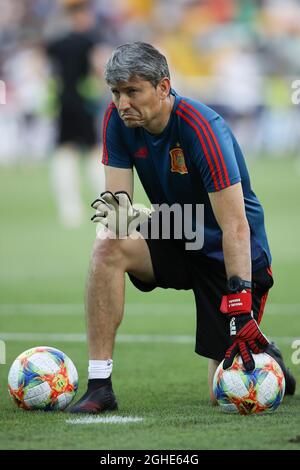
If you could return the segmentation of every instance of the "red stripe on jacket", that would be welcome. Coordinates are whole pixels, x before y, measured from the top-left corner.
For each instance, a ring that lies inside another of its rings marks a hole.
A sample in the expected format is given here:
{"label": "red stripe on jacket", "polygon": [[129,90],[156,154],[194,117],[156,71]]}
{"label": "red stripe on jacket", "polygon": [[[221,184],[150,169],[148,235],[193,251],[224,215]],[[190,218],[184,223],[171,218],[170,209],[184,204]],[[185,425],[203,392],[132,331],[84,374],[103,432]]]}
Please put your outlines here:
{"label": "red stripe on jacket", "polygon": [[114,103],[110,103],[105,113],[103,121],[103,156],[102,163],[106,165],[108,164],[108,155],[106,139],[107,129],[108,123],[111,116],[112,111],[115,107]]}
{"label": "red stripe on jacket", "polygon": [[216,176],[215,171],[213,166],[209,155],[207,151],[206,145],[202,136],[199,130],[199,129],[194,122],[190,120],[187,116],[177,109],[175,114],[177,114],[185,120],[195,131],[204,150],[204,154],[209,166],[214,184],[216,190],[220,190],[219,185]]}
{"label": "red stripe on jacket", "polygon": [[183,111],[190,116],[193,121],[198,124],[198,125],[201,129],[206,139],[206,141],[209,147],[211,152],[210,154],[215,164],[216,170],[216,177],[221,188],[225,188],[225,185],[223,180],[222,171],[214,148],[210,137],[208,134],[206,129],[204,125],[192,112],[187,109],[181,104],[179,104],[179,108]]}
{"label": "red stripe on jacket", "polygon": [[[215,144],[220,159],[224,174],[225,178],[226,186],[230,186],[230,181],[227,169],[222,152],[221,151],[219,144],[215,135],[209,123],[201,114],[198,110],[188,103],[183,100],[181,100],[181,104],[182,103],[193,111],[207,127],[210,134]],[[214,150],[214,154],[215,156],[215,152]],[[223,179],[222,182],[223,184]]]}
{"label": "red stripe on jacket", "polygon": [[262,296],[259,310],[257,323],[260,324],[264,311],[265,306],[267,299],[269,291],[268,291]]}

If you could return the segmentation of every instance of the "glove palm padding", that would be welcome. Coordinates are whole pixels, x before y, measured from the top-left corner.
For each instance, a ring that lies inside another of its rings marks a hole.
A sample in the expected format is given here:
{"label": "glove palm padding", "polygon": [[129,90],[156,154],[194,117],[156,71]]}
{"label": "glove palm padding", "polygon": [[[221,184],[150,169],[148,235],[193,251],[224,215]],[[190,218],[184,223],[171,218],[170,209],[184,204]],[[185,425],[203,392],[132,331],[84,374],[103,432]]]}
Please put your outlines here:
{"label": "glove palm padding", "polygon": [[225,369],[230,368],[237,353],[240,353],[246,370],[251,372],[255,367],[255,362],[251,353],[257,354],[264,351],[269,343],[267,339],[260,330],[259,326],[253,316],[250,312],[252,303],[252,298],[251,291],[242,291],[242,292],[230,294],[223,297],[220,309],[222,313],[226,314],[229,318],[231,343],[230,347],[226,351],[223,367]]}
{"label": "glove palm padding", "polygon": [[252,352],[256,354],[263,352],[269,343],[267,339],[261,331],[256,321],[249,312],[249,314],[241,314],[231,318],[230,323],[230,327],[231,331],[235,329],[237,334],[231,336],[233,342],[226,352],[223,367],[225,369],[229,368],[232,364],[236,354],[240,353],[246,370],[251,372],[255,367],[255,362],[251,353]]}
{"label": "glove palm padding", "polygon": [[96,213],[91,220],[96,223],[100,223],[105,227],[112,231],[119,238],[125,238],[136,230],[138,226],[147,221],[148,218],[151,217],[151,211],[146,208],[138,209],[133,206],[130,197],[126,192],[122,191],[117,192],[114,194],[109,191],[107,191],[99,195],[101,196],[92,203],[92,207],[96,209]]}

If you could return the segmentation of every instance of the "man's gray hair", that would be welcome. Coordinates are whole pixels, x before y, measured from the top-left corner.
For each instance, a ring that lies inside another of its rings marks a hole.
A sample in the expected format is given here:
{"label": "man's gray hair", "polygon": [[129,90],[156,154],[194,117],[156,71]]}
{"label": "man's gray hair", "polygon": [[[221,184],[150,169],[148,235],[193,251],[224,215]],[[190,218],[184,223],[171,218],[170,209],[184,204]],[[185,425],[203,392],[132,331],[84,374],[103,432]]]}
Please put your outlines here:
{"label": "man's gray hair", "polygon": [[120,82],[126,82],[135,77],[138,77],[151,82],[154,87],[156,87],[160,80],[165,77],[171,78],[166,58],[158,50],[148,43],[138,42],[134,42],[118,46],[113,52],[106,65],[105,72],[105,79],[108,85],[112,86]]}

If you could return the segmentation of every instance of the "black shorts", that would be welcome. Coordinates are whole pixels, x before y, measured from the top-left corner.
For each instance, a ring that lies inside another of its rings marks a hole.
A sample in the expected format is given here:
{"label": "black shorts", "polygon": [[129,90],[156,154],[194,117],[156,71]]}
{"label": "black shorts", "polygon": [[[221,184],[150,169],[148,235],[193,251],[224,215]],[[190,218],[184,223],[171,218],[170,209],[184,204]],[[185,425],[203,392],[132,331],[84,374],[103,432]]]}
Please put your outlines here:
{"label": "black shorts", "polygon": [[[230,344],[228,317],[220,312],[221,297],[226,294],[227,280],[224,263],[219,262],[207,257],[199,255],[199,252],[185,251],[183,242],[175,240],[160,240],[146,239],[150,251],[156,282],[152,284],[146,284],[129,274],[130,279],[137,288],[145,292],[150,291],[157,287],[189,290],[192,289],[195,297],[197,318],[196,327],[196,340],[195,351],[200,355],[219,361],[223,359],[226,351]],[[260,323],[268,293],[273,284],[272,273],[266,262],[266,266],[252,273],[252,296],[253,302],[252,306],[255,319]]]}
{"label": "black shorts", "polygon": [[83,146],[91,148],[96,146],[99,139],[97,135],[96,123],[96,119],[93,115],[89,115],[83,107],[75,110],[63,108],[60,113],[58,121],[57,138],[57,144],[74,144],[79,146]]}

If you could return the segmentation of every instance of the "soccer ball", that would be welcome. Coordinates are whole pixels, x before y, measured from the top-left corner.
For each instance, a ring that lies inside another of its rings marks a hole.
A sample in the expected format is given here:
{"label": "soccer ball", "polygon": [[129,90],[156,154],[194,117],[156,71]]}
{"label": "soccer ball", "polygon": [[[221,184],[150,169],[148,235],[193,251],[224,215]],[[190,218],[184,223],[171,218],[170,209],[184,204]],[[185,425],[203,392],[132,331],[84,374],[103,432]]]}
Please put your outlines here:
{"label": "soccer ball", "polygon": [[26,410],[43,410],[48,411],[64,409],[73,399],[76,393],[78,386],[78,374],[75,366],[69,357],[61,351],[52,347],[43,346],[30,349],[25,351],[16,358],[10,369],[8,377],[8,388],[10,396],[17,406]]}
{"label": "soccer ball", "polygon": [[283,398],[285,390],[285,379],[282,370],[277,362],[267,353],[253,354],[255,362],[255,368],[252,372],[247,372],[244,367],[240,355],[236,356],[231,367],[226,370],[222,369],[223,361],[218,367],[215,373],[213,383],[213,391],[222,411],[227,412],[239,413],[244,415],[276,410],[280,404]]}

